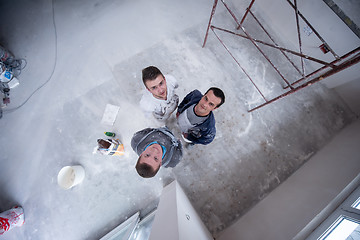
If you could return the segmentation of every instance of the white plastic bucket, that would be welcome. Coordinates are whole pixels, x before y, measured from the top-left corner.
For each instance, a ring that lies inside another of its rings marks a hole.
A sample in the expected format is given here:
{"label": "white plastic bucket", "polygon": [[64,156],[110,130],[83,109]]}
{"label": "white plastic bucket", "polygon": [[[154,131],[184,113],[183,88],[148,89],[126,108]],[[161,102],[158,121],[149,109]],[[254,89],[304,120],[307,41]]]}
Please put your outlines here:
{"label": "white plastic bucket", "polygon": [[85,176],[85,171],[83,167],[79,165],[75,165],[77,166],[66,166],[61,169],[58,175],[58,185],[64,189],[69,189],[78,184],[82,182]]}

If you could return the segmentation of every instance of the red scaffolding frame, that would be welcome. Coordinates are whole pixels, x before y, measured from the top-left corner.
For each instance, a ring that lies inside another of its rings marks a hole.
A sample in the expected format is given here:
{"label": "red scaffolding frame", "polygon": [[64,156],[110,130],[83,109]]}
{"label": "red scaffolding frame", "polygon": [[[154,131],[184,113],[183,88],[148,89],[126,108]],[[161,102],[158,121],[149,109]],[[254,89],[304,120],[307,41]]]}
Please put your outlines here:
{"label": "red scaffolding frame", "polygon": [[[311,24],[300,12],[297,7],[297,0],[293,3],[289,0],[286,0],[289,5],[294,9],[295,13],[298,38],[299,51],[298,52],[279,46],[274,39],[264,27],[259,20],[251,10],[255,0],[251,1],[240,22],[227,4],[222,0],[220,0],[237,24],[237,29],[241,29],[244,34],[237,33],[233,31],[212,25],[212,21],[215,13],[218,2],[218,0],[214,0],[214,2],[202,47],[206,47],[205,46],[210,28],[216,37],[233,59],[245,74],[250,81],[264,100],[265,102],[247,111],[251,112],[276,101],[315,83],[320,81],[325,78],[330,76],[360,62],[360,46],[342,56],[338,56],[330,46],[321,36]],[[246,70],[234,56],[216,31],[220,31],[243,38],[248,39],[257,49],[275,70],[286,84],[284,88],[285,92],[271,99],[266,99],[266,97],[255,83]],[[334,59],[332,62],[327,62],[307,55],[302,52],[302,46],[300,29],[299,24],[300,18],[301,18],[323,44],[322,46],[333,55]],[[291,64],[294,68],[302,77],[291,82],[285,78],[281,72],[260,47],[260,45],[264,45],[279,50]],[[252,16],[255,21],[269,38],[273,43],[268,43],[264,41],[258,40],[252,37],[243,26],[244,21],[249,14]],[[311,61],[317,62],[323,66],[308,74],[305,74],[304,62],[304,58]],[[301,70],[290,59],[287,54],[288,53],[300,57],[301,61]]]}

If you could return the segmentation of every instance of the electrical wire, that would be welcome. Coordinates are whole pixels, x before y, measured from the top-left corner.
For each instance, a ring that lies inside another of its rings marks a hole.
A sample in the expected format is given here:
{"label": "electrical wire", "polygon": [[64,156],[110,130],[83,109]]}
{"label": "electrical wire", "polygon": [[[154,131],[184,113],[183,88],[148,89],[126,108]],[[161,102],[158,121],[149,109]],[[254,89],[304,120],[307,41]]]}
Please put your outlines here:
{"label": "electrical wire", "polygon": [[[48,83],[52,78],[53,74],[54,74],[57,63],[57,30],[55,20],[54,1],[55,0],[52,0],[52,17],[54,29],[55,43],[55,56],[54,63],[51,74],[50,75],[48,79],[30,94],[30,95],[23,103],[18,106],[11,109],[4,109],[3,112],[6,113],[11,113],[17,110],[27,103],[30,98],[38,91]],[[21,62],[21,60],[25,60],[25,64],[26,62],[26,60],[25,59],[19,59]]]}
{"label": "electrical wire", "polygon": [[[9,64],[5,64],[6,68],[11,70],[12,73],[14,77],[18,77],[21,73],[22,70],[26,67],[27,63],[28,62],[24,59],[23,58],[19,59],[15,59],[10,63]],[[10,79],[9,83],[11,81]],[[24,66],[23,64],[24,62]]]}
{"label": "electrical wire", "polygon": [[[0,68],[4,68],[6,70],[4,71],[9,70],[13,76],[9,81],[5,82],[3,81],[1,82],[7,84],[9,83],[14,79],[13,77],[18,77],[21,73],[22,70],[26,67],[27,63],[28,62],[24,59],[14,59],[9,63],[0,62]],[[25,63],[24,65],[22,64]]]}

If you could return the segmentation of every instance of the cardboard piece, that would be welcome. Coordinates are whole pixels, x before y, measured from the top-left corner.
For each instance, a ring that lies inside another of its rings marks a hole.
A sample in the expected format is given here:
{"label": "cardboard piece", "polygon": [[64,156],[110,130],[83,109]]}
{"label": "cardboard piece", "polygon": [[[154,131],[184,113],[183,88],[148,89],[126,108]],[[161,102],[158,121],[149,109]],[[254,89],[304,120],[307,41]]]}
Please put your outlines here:
{"label": "cardboard piece", "polygon": [[113,125],[116,119],[118,112],[120,108],[119,106],[111,105],[112,104],[107,104],[105,110],[103,117],[101,121],[102,124],[111,125]]}

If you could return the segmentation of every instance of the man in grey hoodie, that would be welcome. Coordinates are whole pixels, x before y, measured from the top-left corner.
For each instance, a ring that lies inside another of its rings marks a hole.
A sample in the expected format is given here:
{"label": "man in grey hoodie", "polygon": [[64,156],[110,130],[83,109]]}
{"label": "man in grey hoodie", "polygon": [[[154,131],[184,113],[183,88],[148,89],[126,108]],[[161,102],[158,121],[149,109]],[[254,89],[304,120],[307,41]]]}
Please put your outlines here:
{"label": "man in grey hoodie", "polygon": [[150,178],[155,176],[161,166],[166,167],[174,167],[178,164],[182,157],[182,146],[181,141],[175,138],[175,137],[169,129],[165,127],[159,128],[147,128],[142,130],[135,133],[131,141],[131,145],[133,149],[139,156],[136,166],[136,169],[139,175],[145,178]]}

